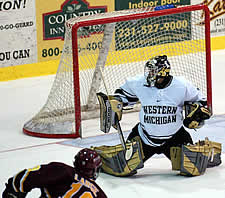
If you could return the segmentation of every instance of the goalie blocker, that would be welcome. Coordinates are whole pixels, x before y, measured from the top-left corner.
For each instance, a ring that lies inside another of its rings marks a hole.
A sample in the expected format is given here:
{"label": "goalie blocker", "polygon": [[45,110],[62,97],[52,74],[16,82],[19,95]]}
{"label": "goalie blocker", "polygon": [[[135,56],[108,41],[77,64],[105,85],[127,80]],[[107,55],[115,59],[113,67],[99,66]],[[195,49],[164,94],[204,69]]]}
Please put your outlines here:
{"label": "goalie blocker", "polygon": [[101,92],[100,91],[97,95],[99,101],[100,107],[100,128],[104,133],[108,133],[110,130],[111,126],[113,126],[118,132],[122,146],[123,146],[124,150],[127,150],[126,145],[122,130],[119,121],[121,120],[122,116],[123,103],[122,102],[120,98],[112,95],[107,95]]}
{"label": "goalie blocker", "polygon": [[108,133],[110,130],[111,126],[113,126],[116,130],[117,128],[116,123],[120,121],[122,118],[122,114],[123,104],[120,98],[112,95],[107,95],[101,92],[97,93],[97,95],[100,106],[100,128],[104,133]]}

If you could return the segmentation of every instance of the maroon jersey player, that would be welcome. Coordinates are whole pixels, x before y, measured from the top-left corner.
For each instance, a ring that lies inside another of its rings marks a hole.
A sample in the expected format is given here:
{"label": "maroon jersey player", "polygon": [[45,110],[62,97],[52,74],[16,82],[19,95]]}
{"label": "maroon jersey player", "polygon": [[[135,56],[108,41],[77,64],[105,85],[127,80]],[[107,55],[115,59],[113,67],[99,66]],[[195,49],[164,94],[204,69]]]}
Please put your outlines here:
{"label": "maroon jersey player", "polygon": [[79,151],[75,157],[74,163],[74,167],[65,164],[60,162],[52,162],[48,164],[42,165],[32,168],[23,170],[17,174],[13,177],[9,178],[8,182],[4,191],[2,195],[3,198],[23,198],[33,189],[38,187],[41,191],[41,198],[103,198],[107,197],[101,188],[96,184],[94,180],[98,177],[99,171],[102,164],[101,159],[98,154],[94,150],[88,149],[83,149]]}

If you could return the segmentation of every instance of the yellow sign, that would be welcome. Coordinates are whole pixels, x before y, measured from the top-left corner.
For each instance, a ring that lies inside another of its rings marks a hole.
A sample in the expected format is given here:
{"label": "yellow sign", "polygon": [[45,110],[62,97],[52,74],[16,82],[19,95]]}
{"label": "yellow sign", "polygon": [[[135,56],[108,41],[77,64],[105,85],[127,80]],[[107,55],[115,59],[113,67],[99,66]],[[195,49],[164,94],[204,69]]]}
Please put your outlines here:
{"label": "yellow sign", "polygon": [[40,0],[37,2],[36,0],[37,30],[37,46],[38,62],[59,59],[62,53],[63,49],[65,28],[64,24],[66,20],[74,17],[90,15],[103,12],[109,12],[114,10],[114,2],[110,0],[104,0],[100,1],[94,0],[51,0],[48,1],[44,0]]}

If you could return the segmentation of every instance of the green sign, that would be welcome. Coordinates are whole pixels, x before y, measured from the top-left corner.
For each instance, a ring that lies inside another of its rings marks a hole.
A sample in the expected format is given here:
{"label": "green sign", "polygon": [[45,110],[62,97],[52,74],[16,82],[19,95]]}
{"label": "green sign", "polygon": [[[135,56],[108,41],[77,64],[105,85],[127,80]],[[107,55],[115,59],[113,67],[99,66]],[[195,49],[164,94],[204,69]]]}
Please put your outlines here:
{"label": "green sign", "polygon": [[[123,22],[117,23],[116,28],[116,50],[130,49],[163,44],[189,40],[191,39],[191,17],[190,13],[184,13],[180,14],[175,14],[149,18],[137,20],[133,20],[128,22]],[[181,5],[190,5],[190,0],[183,0],[185,1],[177,0],[160,0],[150,1],[138,0],[140,1],[132,0],[122,0],[124,1],[115,0],[115,10],[132,9],[148,7],[163,6],[168,4]]]}
{"label": "green sign", "polygon": [[[44,36],[44,40],[60,39],[64,39],[65,25],[65,21],[66,21],[71,18],[76,18],[76,17],[92,15],[99,13],[106,12],[108,7],[104,6],[96,6],[92,7],[84,0],[75,0],[77,1],[71,0],[66,0],[61,6],[61,10],[59,10],[43,14],[43,18],[44,22],[43,24]],[[97,31],[95,30],[101,28],[101,26],[100,26],[94,26],[96,27],[92,27],[91,31]]]}
{"label": "green sign", "polygon": [[143,19],[135,21],[128,22],[120,22],[116,27],[116,49],[118,50],[136,48],[151,46],[183,41],[190,40],[191,36],[191,26],[190,13],[183,13],[181,14],[176,14],[156,17]]}
{"label": "green sign", "polygon": [[124,1],[119,0],[115,0],[115,10],[133,9],[139,8],[152,7],[158,6],[162,6],[170,4],[177,5],[190,5],[190,0],[122,0]]}

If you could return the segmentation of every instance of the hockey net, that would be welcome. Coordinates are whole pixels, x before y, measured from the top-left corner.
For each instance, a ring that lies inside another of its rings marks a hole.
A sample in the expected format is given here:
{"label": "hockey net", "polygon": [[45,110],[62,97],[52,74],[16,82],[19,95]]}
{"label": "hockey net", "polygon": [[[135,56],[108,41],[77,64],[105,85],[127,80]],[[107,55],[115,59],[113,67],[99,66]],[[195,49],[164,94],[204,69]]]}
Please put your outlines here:
{"label": "hockey net", "polygon": [[[90,16],[73,18],[67,21],[65,25],[66,28],[63,52],[55,79],[46,103],[40,111],[33,118],[26,122],[23,129],[24,133],[35,136],[44,137],[81,137],[81,120],[99,116],[98,105],[96,93],[101,91],[106,93],[104,81],[106,85],[109,93],[113,94],[116,88],[123,84],[127,78],[144,73],[144,64],[150,58],[159,55],[167,54],[171,67],[171,71],[172,75],[184,76],[200,89],[207,97],[208,105],[211,109],[212,104],[211,87],[211,67],[210,44],[209,9],[204,5],[192,5],[160,10],[152,8],[116,11],[109,13],[103,13]],[[104,78],[103,82],[101,73],[103,73]]]}

